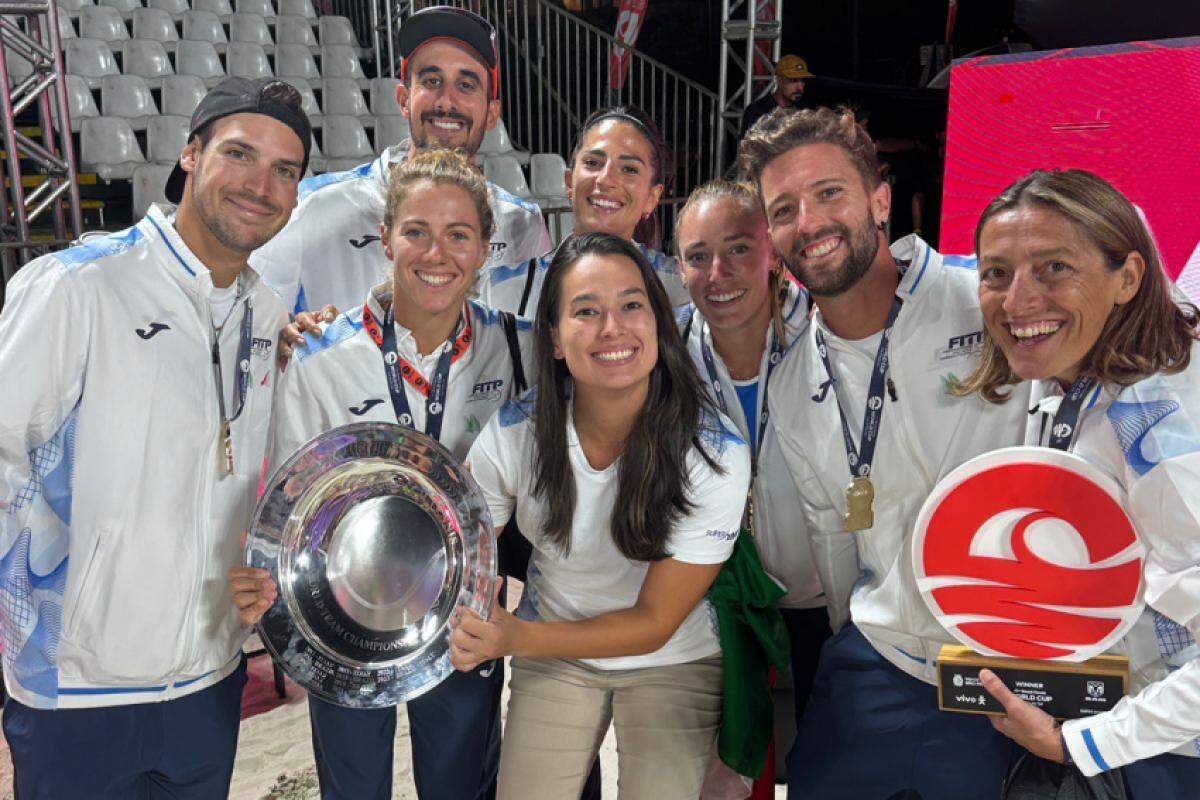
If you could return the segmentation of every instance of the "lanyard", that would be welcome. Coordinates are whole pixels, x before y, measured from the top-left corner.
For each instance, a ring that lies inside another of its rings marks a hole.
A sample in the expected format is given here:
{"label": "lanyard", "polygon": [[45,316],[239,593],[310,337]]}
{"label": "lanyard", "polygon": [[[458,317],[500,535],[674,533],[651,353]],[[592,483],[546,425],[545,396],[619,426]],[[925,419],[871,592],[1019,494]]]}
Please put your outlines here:
{"label": "lanyard", "polygon": [[1048,446],[1054,449],[1069,451],[1075,434],[1083,402],[1097,384],[1094,378],[1080,376],[1072,384],[1066,393],[1053,419]]}
{"label": "lanyard", "polygon": [[[880,427],[889,361],[888,349],[891,332],[902,304],[898,295],[894,300],[883,330],[875,358],[864,415],[863,430],[856,448],[845,414],[835,391],[834,398],[838,409],[851,475],[855,477],[870,477],[874,452]],[[819,354],[831,385],[837,383],[829,361],[826,340],[821,330],[816,327],[815,332]]]}
{"label": "lanyard", "polygon": [[414,421],[403,383],[408,383],[426,398],[426,434],[435,439],[440,438],[450,368],[468,349],[472,339],[472,331],[469,313],[464,306],[463,315],[465,322],[463,330],[450,348],[444,350],[437,363],[431,384],[397,350],[392,308],[389,304],[381,327],[368,306],[364,306],[363,319],[369,334],[380,349],[392,402],[398,423],[405,427],[414,428]]}
{"label": "lanyard", "polygon": [[[757,474],[759,445],[762,441],[769,416],[768,393],[771,374],[782,359],[784,347],[771,331],[772,342],[765,376],[759,378],[759,387],[761,394],[760,403],[761,411],[758,421],[756,441],[751,442],[752,457],[752,478]],[[731,416],[724,394],[721,382],[716,369],[713,353],[704,335],[707,325],[700,332],[701,353],[716,400],[725,416]]]}
{"label": "lanyard", "polygon": [[237,377],[235,385],[235,404],[233,414],[229,416],[226,406],[219,343],[219,331],[214,329],[211,351],[211,358],[217,393],[220,418],[220,441],[225,474],[232,474],[234,469],[232,446],[231,423],[238,419],[244,410],[250,375],[250,352],[252,341],[253,319],[253,309],[251,300],[248,295],[244,301],[244,309],[237,354]]}

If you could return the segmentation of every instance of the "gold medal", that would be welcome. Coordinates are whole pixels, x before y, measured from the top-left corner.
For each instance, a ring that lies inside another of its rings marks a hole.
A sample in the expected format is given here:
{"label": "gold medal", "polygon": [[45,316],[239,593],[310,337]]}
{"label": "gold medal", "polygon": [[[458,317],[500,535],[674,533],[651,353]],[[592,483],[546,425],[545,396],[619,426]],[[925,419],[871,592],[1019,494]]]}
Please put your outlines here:
{"label": "gold medal", "polygon": [[847,487],[845,496],[846,502],[846,512],[844,518],[844,531],[853,532],[867,530],[873,526],[873,509],[874,489],[870,478],[865,476],[855,476]]}
{"label": "gold medal", "polygon": [[747,497],[744,512],[742,527],[744,531],[752,536],[754,535],[754,508],[752,491],[749,491]]}
{"label": "gold medal", "polygon": [[232,443],[230,425],[228,421],[222,421],[220,432],[220,453],[222,460],[223,471],[225,475],[232,475],[234,470]]}

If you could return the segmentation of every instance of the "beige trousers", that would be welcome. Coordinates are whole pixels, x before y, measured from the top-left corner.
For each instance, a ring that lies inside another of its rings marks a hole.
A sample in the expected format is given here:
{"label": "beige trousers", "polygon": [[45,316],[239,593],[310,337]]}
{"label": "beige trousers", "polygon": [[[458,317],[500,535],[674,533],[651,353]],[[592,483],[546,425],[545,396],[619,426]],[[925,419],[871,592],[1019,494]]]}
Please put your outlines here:
{"label": "beige trousers", "polygon": [[499,800],[573,800],[577,799],[611,721],[615,727],[619,772],[619,800],[694,800],[698,798],[721,718],[722,667],[720,654],[686,664],[630,670],[603,670],[560,659],[513,659],[510,696],[502,746],[499,777]]}

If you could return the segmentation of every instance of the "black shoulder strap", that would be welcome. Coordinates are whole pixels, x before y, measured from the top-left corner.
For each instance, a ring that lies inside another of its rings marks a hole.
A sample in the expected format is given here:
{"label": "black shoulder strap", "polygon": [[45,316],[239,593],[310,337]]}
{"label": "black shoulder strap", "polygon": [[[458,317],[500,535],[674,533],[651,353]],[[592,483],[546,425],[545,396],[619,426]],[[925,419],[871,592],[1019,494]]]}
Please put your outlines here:
{"label": "black shoulder strap", "polygon": [[690,335],[690,331],[695,317],[695,307],[693,306],[689,313],[688,318],[682,333],[682,340],[686,343]]}
{"label": "black shoulder strap", "polygon": [[516,320],[512,312],[500,311],[499,313],[509,350],[513,371],[513,379],[516,397],[523,394],[528,388],[524,372],[517,332]]}
{"label": "black shoulder strap", "polygon": [[529,260],[526,280],[518,308],[517,313],[522,316],[528,316],[526,308],[531,292],[535,276],[538,266],[538,260],[535,258]]}

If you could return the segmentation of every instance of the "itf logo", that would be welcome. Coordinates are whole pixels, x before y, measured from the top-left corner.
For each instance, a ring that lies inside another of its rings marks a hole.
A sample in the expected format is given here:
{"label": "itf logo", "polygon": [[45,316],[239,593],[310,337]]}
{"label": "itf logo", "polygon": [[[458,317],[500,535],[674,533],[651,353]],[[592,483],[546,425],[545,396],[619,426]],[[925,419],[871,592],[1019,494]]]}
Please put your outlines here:
{"label": "itf logo", "polygon": [[1042,448],[1019,447],[989,453],[962,465],[936,486],[919,515],[913,538],[913,563],[919,589],[934,616],[957,640],[983,654],[1047,660],[1083,661],[1106,650],[1130,628],[1142,610],[1141,581],[1144,551],[1121,504],[1119,487],[1101,472],[1074,454]]}

